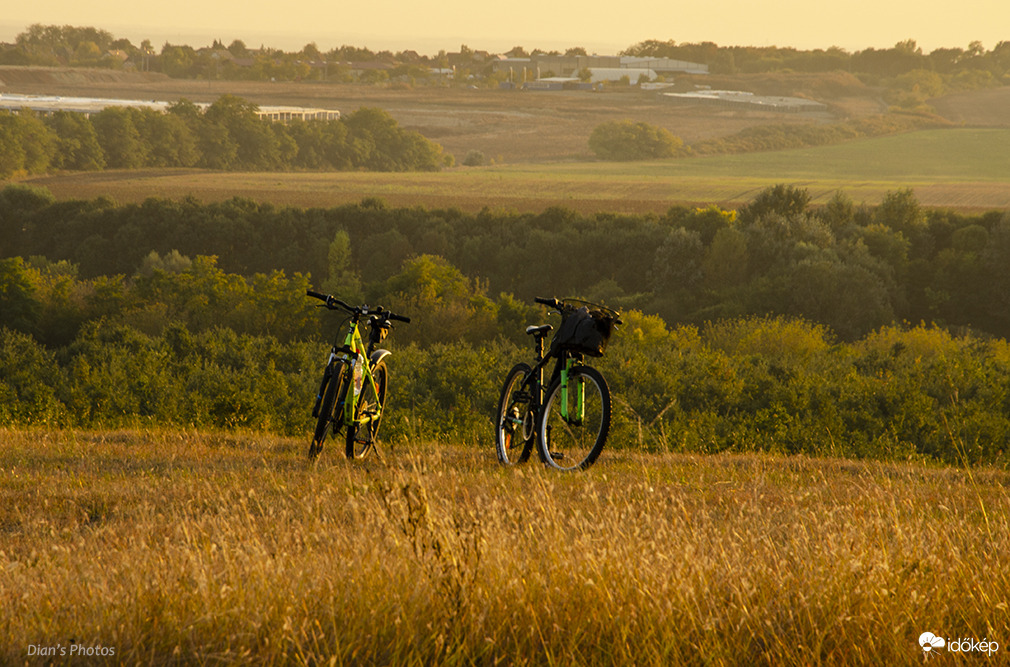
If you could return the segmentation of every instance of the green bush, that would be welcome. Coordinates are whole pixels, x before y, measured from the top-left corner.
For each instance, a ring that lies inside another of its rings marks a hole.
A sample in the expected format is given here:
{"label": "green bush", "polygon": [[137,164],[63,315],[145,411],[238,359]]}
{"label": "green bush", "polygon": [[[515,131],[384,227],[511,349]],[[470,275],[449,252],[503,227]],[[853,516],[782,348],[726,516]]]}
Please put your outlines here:
{"label": "green bush", "polygon": [[589,137],[589,146],[596,156],[605,160],[623,161],[667,158],[686,154],[683,141],[664,128],[653,126],[643,122],[626,121],[609,121],[596,126]]}

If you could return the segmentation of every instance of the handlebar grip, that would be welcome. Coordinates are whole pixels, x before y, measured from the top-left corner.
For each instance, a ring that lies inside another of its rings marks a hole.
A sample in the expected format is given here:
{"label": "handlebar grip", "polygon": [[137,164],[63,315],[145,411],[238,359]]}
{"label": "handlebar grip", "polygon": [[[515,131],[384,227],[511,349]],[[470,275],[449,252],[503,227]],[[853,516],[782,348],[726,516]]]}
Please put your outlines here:
{"label": "handlebar grip", "polygon": [[549,306],[556,307],[558,303],[557,299],[553,298],[547,299],[549,298],[538,297],[534,297],[534,302]]}
{"label": "handlebar grip", "polygon": [[354,307],[333,296],[320,293],[313,290],[307,290],[306,292],[307,296],[321,300],[328,309],[334,310],[338,306],[339,306],[351,312],[355,311]]}
{"label": "handlebar grip", "polygon": [[400,321],[406,323],[410,323],[410,318],[405,316],[397,315],[390,313],[388,319]]}

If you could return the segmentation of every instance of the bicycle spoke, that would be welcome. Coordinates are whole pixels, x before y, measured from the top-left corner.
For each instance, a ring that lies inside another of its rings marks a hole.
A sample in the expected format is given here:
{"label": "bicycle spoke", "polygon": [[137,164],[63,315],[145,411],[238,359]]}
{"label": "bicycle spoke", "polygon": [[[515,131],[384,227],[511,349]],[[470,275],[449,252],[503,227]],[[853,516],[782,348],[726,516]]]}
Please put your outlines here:
{"label": "bicycle spoke", "polygon": [[499,461],[507,465],[513,465],[527,461],[535,438],[534,420],[531,411],[532,396],[528,392],[522,390],[523,384],[531,370],[527,364],[518,364],[507,375],[499,401],[495,418],[496,450]]}
{"label": "bicycle spoke", "polygon": [[357,399],[354,422],[349,426],[346,441],[346,457],[351,458],[364,458],[374,447],[380,423],[386,394],[387,372],[385,364],[380,362],[371,370],[372,382],[365,382]]}
{"label": "bicycle spoke", "polygon": [[585,367],[574,367],[568,375],[568,386],[565,392],[560,380],[554,382],[548,390],[540,432],[542,453],[548,465],[563,470],[584,469],[594,462],[602,450],[609,430],[610,412],[610,399],[609,390],[601,375],[593,369]]}

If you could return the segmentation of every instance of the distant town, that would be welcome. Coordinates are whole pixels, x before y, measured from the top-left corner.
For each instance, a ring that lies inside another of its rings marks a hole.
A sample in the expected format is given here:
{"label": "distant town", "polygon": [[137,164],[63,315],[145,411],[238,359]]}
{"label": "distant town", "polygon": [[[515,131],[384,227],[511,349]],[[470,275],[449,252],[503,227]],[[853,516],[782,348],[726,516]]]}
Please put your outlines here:
{"label": "distant town", "polygon": [[[654,92],[672,103],[704,104],[787,112],[820,112],[825,105],[809,97],[770,97],[739,88],[740,82],[714,82],[720,76],[772,74],[832,75],[883,89],[883,98],[891,107],[918,112],[929,112],[927,100],[951,93],[1010,85],[1010,42],[1001,42],[988,51],[977,41],[964,48],[940,48],[926,54],[911,38],[888,48],[849,52],[837,47],[807,50],[793,48],[722,46],[709,42],[695,44],[647,39],[614,55],[593,54],[578,46],[561,52],[515,47],[501,54],[462,46],[425,57],[412,49],[394,53],[347,45],[324,51],[312,41],[295,53],[267,47],[251,48],[238,38],[228,43],[218,40],[203,48],[165,43],[159,50],[146,38],[138,45],[98,28],[35,24],[27,28],[11,43],[0,43],[0,109],[31,108],[44,114],[54,108],[89,114],[96,104],[113,105],[116,100],[66,99],[18,99],[20,68],[99,68],[154,77],[199,80],[272,81],[450,87],[526,91],[591,91],[633,89]],[[275,121],[338,117],[338,110],[279,107],[259,110],[261,116]],[[156,108],[167,102],[151,101]]]}

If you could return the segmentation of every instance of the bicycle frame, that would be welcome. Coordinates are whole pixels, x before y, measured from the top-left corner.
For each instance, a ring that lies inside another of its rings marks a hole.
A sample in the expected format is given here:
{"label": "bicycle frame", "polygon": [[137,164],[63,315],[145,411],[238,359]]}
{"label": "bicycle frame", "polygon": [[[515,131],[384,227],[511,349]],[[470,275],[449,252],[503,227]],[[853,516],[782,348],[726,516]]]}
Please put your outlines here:
{"label": "bicycle frame", "polygon": [[[374,344],[370,343],[366,346],[360,332],[359,316],[352,315],[342,346],[337,347],[336,342],[331,351],[328,364],[334,360],[346,365],[351,384],[344,400],[342,424],[349,425],[355,422],[355,410],[360,394],[368,389],[377,394],[378,388],[371,371],[378,361],[390,354],[387,350],[377,350],[380,354],[375,360],[371,359],[376,352]],[[381,417],[382,410],[380,405],[378,413],[361,420],[363,424]]]}
{"label": "bicycle frame", "polygon": [[[522,389],[530,391],[532,396],[531,405],[531,410],[539,417],[543,409],[544,393],[546,389],[555,378],[560,376],[562,397],[561,406],[562,419],[571,420],[575,423],[580,423],[584,417],[585,406],[584,401],[585,396],[583,383],[578,382],[576,388],[575,418],[570,417],[568,408],[569,374],[571,368],[582,361],[581,356],[568,352],[562,352],[560,356],[544,354],[544,335],[537,334],[535,340],[535,349],[537,362],[522,385]],[[544,369],[552,359],[556,362],[549,382],[544,384]]]}
{"label": "bicycle frame", "polygon": [[569,385],[568,378],[570,369],[575,365],[576,361],[573,357],[566,356],[565,363],[560,372],[561,380],[561,415],[564,420],[572,423],[581,424],[585,414],[585,400],[584,385],[582,381],[576,381],[576,400],[575,404],[576,416],[572,417],[568,414],[569,406],[568,401]]}

